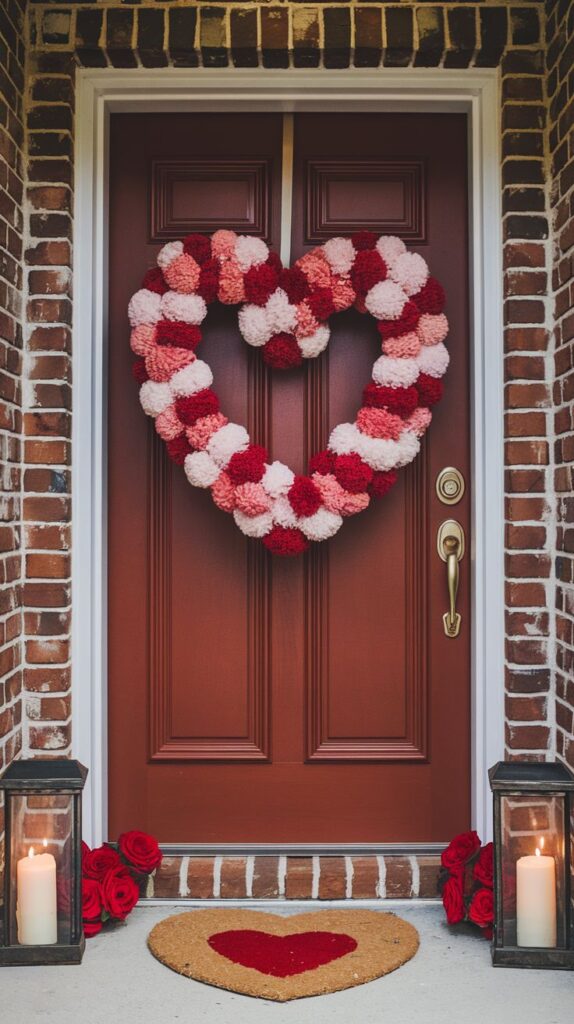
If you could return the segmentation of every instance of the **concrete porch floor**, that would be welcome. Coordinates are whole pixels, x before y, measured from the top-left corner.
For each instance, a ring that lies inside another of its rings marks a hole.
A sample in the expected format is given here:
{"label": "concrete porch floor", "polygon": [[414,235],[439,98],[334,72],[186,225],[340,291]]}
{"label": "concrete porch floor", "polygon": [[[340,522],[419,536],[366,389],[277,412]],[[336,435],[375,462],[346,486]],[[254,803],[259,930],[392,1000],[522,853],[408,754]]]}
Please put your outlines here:
{"label": "concrete porch floor", "polygon": [[[435,904],[419,905],[389,901],[380,909],[393,910],[418,928],[422,944],[415,958],[394,973],[363,986],[333,994],[280,1004],[258,1000],[213,988],[179,976],[158,963],[147,950],[146,937],[152,926],[164,917],[191,908],[179,906],[143,907],[135,909],[127,925],[89,940],[82,967],[3,968],[0,972],[0,1022],[7,1024],[108,1024],[112,1020],[125,1024],[171,1024],[175,1022],[221,1024],[372,1024],[458,1024],[513,1024],[570,1024],[574,1013],[574,973],[492,969],[488,943],[471,930],[452,932],[444,923],[442,908]],[[315,903],[281,909],[287,914],[322,908]],[[249,903],[250,909],[276,910],[268,905]]]}

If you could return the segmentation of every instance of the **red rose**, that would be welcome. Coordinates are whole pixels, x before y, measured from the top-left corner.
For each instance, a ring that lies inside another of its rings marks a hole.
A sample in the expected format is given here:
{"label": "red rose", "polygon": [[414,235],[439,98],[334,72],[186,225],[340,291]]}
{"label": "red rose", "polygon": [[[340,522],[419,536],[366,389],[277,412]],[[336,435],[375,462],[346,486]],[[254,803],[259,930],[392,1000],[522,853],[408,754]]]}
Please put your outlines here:
{"label": "red rose", "polygon": [[493,860],[493,845],[491,841],[480,849],[479,856],[474,866],[473,874],[475,879],[485,886],[491,889],[493,888],[493,871],[494,867]]}
{"label": "red rose", "polygon": [[481,928],[486,928],[491,925],[494,919],[494,908],[493,893],[491,889],[487,888],[480,888],[475,893],[470,903],[468,914],[469,920],[476,924]]}
{"label": "red rose", "polygon": [[93,879],[97,881],[101,881],[109,870],[121,865],[121,860],[119,855],[116,850],[107,845],[103,845],[88,852],[85,856],[83,863],[83,875],[88,879]]}
{"label": "red rose", "polygon": [[99,882],[90,878],[82,878],[82,914],[85,937],[91,937],[101,931],[102,925],[101,915],[102,913],[102,894]]}
{"label": "red rose", "polygon": [[119,849],[124,858],[135,868],[142,873],[150,874],[159,866],[162,860],[162,855],[156,839],[152,836],[141,831],[133,830],[120,835],[118,842]]}
{"label": "red rose", "polygon": [[450,870],[462,867],[474,855],[481,845],[479,837],[475,831],[471,831],[460,834],[454,838],[443,852],[441,856],[442,866]]}
{"label": "red rose", "polygon": [[110,916],[120,920],[124,920],[136,904],[139,898],[139,888],[127,867],[117,867],[108,871],[101,884],[101,890],[103,906]]}
{"label": "red rose", "polygon": [[459,873],[450,876],[444,884],[442,891],[442,895],[443,905],[445,909],[447,920],[449,924],[456,924],[464,920],[465,914],[465,909],[463,896],[462,875]]}

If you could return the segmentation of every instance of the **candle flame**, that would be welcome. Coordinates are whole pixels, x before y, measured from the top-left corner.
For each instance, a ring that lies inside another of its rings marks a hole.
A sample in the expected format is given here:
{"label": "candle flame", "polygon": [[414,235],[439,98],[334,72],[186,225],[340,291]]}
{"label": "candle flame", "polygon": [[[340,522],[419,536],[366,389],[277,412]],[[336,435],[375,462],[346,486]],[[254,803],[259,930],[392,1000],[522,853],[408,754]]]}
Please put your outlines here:
{"label": "candle flame", "polygon": [[539,848],[537,847],[535,851],[536,856],[539,857],[541,856],[541,853]]}
{"label": "candle flame", "polygon": [[33,846],[29,848],[28,856],[29,858],[33,858],[35,854]]}

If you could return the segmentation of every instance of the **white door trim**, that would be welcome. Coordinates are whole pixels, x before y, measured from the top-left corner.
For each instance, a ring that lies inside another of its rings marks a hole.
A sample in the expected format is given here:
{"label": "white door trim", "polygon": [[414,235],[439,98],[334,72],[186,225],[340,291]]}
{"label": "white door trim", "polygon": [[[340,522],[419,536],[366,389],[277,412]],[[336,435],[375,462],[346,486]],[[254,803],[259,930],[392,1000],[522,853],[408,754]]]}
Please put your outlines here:
{"label": "white door trim", "polygon": [[484,840],[492,834],[487,770],[504,752],[504,703],[503,394],[502,233],[499,137],[499,85],[497,72],[489,69],[453,70],[436,69],[350,70],[341,71],[173,69],[159,71],[138,68],[127,70],[78,70],[76,97],[76,161],[73,358],[74,362],[73,461],[72,632],[72,707],[73,753],[90,769],[85,804],[85,837],[94,844],[107,838],[106,575],[106,458],[107,198],[108,124],[110,111],[234,110],[319,110],[466,111],[469,118],[472,374],[471,391],[473,426],[472,449],[473,494],[472,695],[472,821]]}

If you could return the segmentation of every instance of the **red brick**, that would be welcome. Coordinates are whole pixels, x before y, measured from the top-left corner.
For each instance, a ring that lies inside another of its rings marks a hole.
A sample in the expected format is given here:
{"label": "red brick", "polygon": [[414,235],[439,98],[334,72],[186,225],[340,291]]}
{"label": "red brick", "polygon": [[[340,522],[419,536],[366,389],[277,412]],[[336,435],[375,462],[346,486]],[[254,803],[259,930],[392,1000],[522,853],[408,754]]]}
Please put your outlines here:
{"label": "red brick", "polygon": [[279,863],[279,858],[274,856],[258,856],[254,858],[254,864],[252,884],[252,894],[253,898],[277,898],[279,894],[279,883],[278,879]]}
{"label": "red brick", "polygon": [[207,857],[190,857],[188,866],[187,885],[190,897],[200,899],[213,897],[214,871],[214,859]]}
{"label": "red brick", "polygon": [[343,899],[346,895],[346,866],[344,857],[320,857],[319,899]]}
{"label": "red brick", "polygon": [[356,899],[363,899],[376,898],[379,894],[378,890],[379,882],[379,866],[376,856],[352,857],[353,876],[352,881],[352,896]]}
{"label": "red brick", "polygon": [[386,880],[385,885],[387,898],[409,898],[412,894],[412,868],[409,859],[405,857],[395,856],[385,856],[386,874]]}
{"label": "red brick", "polygon": [[221,898],[240,899],[246,897],[246,860],[242,857],[226,857],[222,857],[220,881],[220,892]]}
{"label": "red brick", "polygon": [[289,857],[287,860],[287,865],[285,887],[285,894],[288,899],[309,899],[312,895],[313,871],[313,863],[312,858],[304,857]]}

